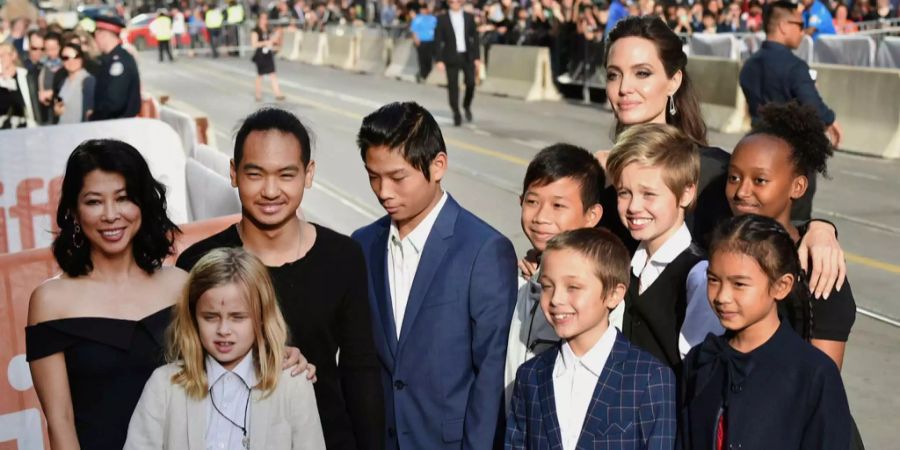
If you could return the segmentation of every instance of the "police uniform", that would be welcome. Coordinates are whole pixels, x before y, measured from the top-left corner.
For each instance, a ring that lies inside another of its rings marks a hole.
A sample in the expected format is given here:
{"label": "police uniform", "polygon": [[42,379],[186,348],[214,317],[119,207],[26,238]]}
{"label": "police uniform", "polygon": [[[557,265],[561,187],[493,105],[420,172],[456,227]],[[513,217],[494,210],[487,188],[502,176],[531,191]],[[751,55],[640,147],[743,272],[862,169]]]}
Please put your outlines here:
{"label": "police uniform", "polygon": [[[95,104],[94,111],[91,117],[92,121],[133,117],[137,116],[141,107],[140,82],[138,68],[133,56],[119,44],[112,51],[102,56],[100,60],[101,67],[96,77]],[[97,29],[115,32],[124,28],[124,23],[116,17],[99,17],[97,21]]]}

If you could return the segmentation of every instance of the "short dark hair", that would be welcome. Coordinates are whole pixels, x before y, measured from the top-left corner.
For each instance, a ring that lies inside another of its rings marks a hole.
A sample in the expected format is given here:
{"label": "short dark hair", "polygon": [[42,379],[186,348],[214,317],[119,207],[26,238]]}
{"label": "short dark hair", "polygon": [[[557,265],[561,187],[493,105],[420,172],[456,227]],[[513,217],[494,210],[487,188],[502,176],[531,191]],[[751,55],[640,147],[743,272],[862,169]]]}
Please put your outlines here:
{"label": "short dark hair", "polygon": [[424,174],[426,180],[430,180],[430,163],[441,153],[448,153],[440,128],[432,115],[416,102],[395,102],[383,106],[364,118],[357,136],[357,141],[363,161],[369,148],[379,146],[384,146],[392,150],[399,150],[406,161]]}
{"label": "short dark hair", "polygon": [[630,253],[618,237],[604,228],[584,228],[568,231],[558,234],[548,241],[544,253],[555,250],[571,249],[593,261],[593,273],[602,282],[602,297],[606,298],[617,284],[623,284],[627,291],[630,281],[630,266],[631,258]]}
{"label": "short dark hair", "polygon": [[564,178],[572,178],[580,184],[581,200],[584,211],[596,204],[600,203],[600,193],[605,185],[605,173],[596,158],[584,148],[569,144],[558,143],[545,148],[538,152],[528,165],[523,183],[523,196],[531,186],[541,187]]}
{"label": "short dark hair", "polygon": [[43,31],[41,30],[30,30],[27,34],[29,41],[36,36],[37,37],[43,39],[44,39],[45,36]]}
{"label": "short dark hair", "polygon": [[181,230],[167,217],[165,187],[153,177],[145,160],[133,146],[121,141],[109,139],[93,139],[82,143],[70,154],[66,167],[56,219],[59,232],[52,245],[53,254],[61,269],[69,276],[75,277],[89,274],[93,268],[90,256],[90,243],[83,235],[79,237],[84,244],[76,245],[75,227],[78,197],[83,187],[85,177],[94,170],[119,174],[125,179],[127,197],[141,209],[141,225],[132,242],[132,251],[136,264],[147,273],[152,273],[161,266],[164,259],[173,252],[174,236]]}
{"label": "short dark hair", "polygon": [[763,12],[763,29],[766,33],[770,33],[775,25],[784,17],[792,13],[797,9],[797,5],[787,0],[777,0],[777,1],[765,4]]}
{"label": "short dark hair", "polygon": [[54,32],[47,32],[45,36],[44,37],[44,42],[48,41],[53,40],[57,41],[61,45],[63,41],[61,34]]}
{"label": "short dark hair", "polygon": [[62,54],[62,51],[66,49],[71,49],[76,52],[76,58],[83,59],[84,59],[84,54],[83,49],[78,45],[69,43],[64,45],[60,51],[60,54]]}
{"label": "short dark hair", "polygon": [[236,135],[233,156],[235,167],[239,166],[243,156],[246,139],[251,132],[258,131],[276,130],[286,134],[291,134],[296,138],[301,148],[301,161],[305,167],[311,160],[311,142],[310,131],[300,120],[297,116],[290,112],[279,108],[266,107],[260,109],[246,117],[243,121]]}

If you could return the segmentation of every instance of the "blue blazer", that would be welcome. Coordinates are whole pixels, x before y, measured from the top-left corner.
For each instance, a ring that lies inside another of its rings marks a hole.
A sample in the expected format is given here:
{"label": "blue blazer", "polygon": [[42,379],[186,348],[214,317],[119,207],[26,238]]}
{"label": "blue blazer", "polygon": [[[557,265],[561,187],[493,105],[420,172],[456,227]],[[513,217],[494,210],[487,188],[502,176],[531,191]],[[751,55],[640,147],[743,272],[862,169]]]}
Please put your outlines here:
{"label": "blue blazer", "polygon": [[517,292],[516,256],[511,241],[459,205],[452,197],[448,197],[426,241],[412,286],[398,341],[387,274],[387,250],[390,222],[387,216],[353,233],[353,238],[360,243],[366,258],[370,276],[370,302],[377,352],[383,368],[382,379],[385,401],[386,449],[490,449],[502,439],[505,356],[508,332]]}
{"label": "blue blazer", "polygon": [[[676,433],[675,379],[672,370],[650,354],[631,344],[621,333],[617,332],[614,346],[595,388],[577,445],[577,449],[615,450],[636,449],[670,450],[674,448]],[[506,449],[559,450],[563,449],[556,409],[553,382],[553,370],[560,348],[556,346],[527,361],[518,369],[506,432]]]}

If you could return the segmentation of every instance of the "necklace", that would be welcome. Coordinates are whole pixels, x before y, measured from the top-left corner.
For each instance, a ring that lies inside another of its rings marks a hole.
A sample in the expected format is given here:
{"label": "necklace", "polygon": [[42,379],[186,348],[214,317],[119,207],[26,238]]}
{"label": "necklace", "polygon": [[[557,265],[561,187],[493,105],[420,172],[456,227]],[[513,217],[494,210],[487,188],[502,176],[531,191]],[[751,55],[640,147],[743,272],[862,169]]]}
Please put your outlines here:
{"label": "necklace", "polygon": [[241,443],[245,449],[249,449],[249,441],[247,422],[247,415],[250,399],[252,392],[249,391],[245,405],[243,423],[243,427],[234,421],[220,410],[216,404],[212,392],[212,386],[209,389],[209,394],[211,403],[216,412],[236,427],[240,429],[243,435]]}

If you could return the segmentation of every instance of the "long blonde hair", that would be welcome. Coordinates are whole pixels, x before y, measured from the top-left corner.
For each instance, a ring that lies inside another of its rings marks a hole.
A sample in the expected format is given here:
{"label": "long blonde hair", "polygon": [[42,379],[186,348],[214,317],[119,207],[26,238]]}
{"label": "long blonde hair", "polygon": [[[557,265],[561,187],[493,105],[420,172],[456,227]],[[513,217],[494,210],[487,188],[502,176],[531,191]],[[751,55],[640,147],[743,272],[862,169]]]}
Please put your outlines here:
{"label": "long blonde hair", "polygon": [[255,388],[261,389],[266,397],[274,390],[280,376],[285,343],[287,339],[287,328],[277,303],[277,299],[266,268],[257,258],[240,248],[219,248],[211,251],[198,261],[192,270],[182,297],[176,306],[174,318],[167,332],[168,342],[167,361],[180,364],[182,369],[172,377],[172,382],[183,387],[189,396],[199,400],[205,398],[209,389],[205,365],[206,352],[201,343],[196,315],[197,302],[204,293],[217,287],[233,283],[237,284],[244,293],[254,325],[255,343],[254,365],[259,382]]}

